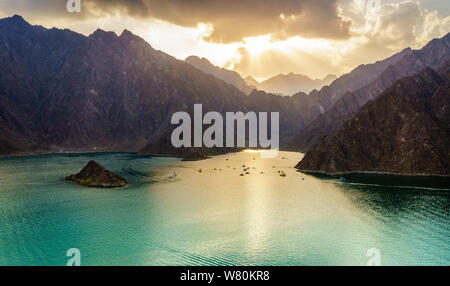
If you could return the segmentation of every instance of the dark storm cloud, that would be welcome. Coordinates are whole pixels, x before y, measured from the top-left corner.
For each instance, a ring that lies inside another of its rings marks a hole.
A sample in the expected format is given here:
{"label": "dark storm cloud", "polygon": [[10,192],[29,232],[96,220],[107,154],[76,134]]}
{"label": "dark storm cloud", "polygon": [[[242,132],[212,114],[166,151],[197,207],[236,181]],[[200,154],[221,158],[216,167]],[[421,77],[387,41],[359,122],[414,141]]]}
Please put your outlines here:
{"label": "dark storm cloud", "polygon": [[195,26],[199,23],[210,23],[214,29],[212,34],[206,40],[226,43],[238,41],[245,37],[272,34],[279,39],[298,35],[303,37],[340,39],[348,37],[350,24],[338,16],[336,0],[197,0],[88,0],[99,9],[111,13],[121,10],[133,16],[158,18],[182,26]]}
{"label": "dark storm cloud", "polygon": [[[194,27],[201,23],[212,24],[213,32],[206,40],[214,42],[228,43],[239,41],[246,37],[267,34],[272,34],[276,38],[286,38],[297,35],[312,38],[320,38],[343,39],[349,37],[349,29],[350,23],[343,20],[338,14],[336,0],[82,0],[82,12],[80,19],[118,13],[124,13],[137,18],[154,18],[170,22],[177,25],[188,27]],[[11,0],[4,0],[5,5],[16,6],[17,10],[31,8],[35,9],[36,13],[51,13],[56,16],[69,17],[68,13],[64,12],[66,0],[25,0],[21,1]]]}

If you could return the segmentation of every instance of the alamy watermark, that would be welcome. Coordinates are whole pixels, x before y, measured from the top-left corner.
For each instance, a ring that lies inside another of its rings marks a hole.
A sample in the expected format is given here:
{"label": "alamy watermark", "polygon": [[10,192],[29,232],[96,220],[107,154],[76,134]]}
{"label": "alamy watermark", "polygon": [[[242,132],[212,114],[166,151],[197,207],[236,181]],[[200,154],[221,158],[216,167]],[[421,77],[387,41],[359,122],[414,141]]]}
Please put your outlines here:
{"label": "alamy watermark", "polygon": [[81,11],[81,0],[68,0],[66,6],[67,11],[70,13],[76,13],[74,12],[80,13]]}
{"label": "alamy watermark", "polygon": [[67,250],[66,255],[68,257],[70,257],[71,258],[67,261],[66,266],[81,266],[81,253],[79,249],[75,248],[71,248]]}
{"label": "alamy watermark", "polygon": [[370,248],[372,249],[367,250],[366,256],[369,257],[369,260],[368,260],[366,265],[369,266],[381,266],[381,253],[379,249],[375,248]]}
{"label": "alamy watermark", "polygon": [[[174,129],[171,136],[171,143],[175,148],[186,147],[205,147],[209,148],[218,147],[238,147],[261,148],[268,149],[267,152],[261,152],[261,157],[266,158],[273,158],[278,155],[279,145],[279,112],[271,112],[270,117],[270,140],[268,137],[268,112],[262,112],[257,113],[248,111],[245,115],[243,112],[226,112],[225,121],[220,113],[216,112],[208,112],[203,117],[202,104],[194,104],[194,119],[193,123],[194,129],[193,145],[192,142],[192,121],[189,113],[180,111],[173,114],[171,120],[171,124],[179,126]],[[211,125],[203,133],[203,124]],[[246,126],[248,122],[248,130],[249,136],[246,141]],[[225,122],[226,131],[224,134],[224,123]],[[235,131],[235,122],[237,127]],[[248,140],[248,146],[245,145]]]}

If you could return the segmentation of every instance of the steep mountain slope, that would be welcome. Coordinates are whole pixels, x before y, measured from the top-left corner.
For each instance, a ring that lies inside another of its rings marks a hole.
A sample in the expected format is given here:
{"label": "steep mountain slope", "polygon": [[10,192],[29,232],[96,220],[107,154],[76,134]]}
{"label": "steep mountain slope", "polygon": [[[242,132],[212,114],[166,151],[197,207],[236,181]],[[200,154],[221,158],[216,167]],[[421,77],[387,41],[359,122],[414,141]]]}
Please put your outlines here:
{"label": "steep mountain slope", "polygon": [[317,115],[323,113],[332,107],[336,101],[346,93],[355,91],[367,85],[377,78],[388,66],[396,63],[406,55],[412,53],[412,51],[409,47],[400,52],[389,57],[371,64],[360,65],[349,73],[343,75],[334,81],[328,86],[324,87],[318,91],[312,91],[309,95],[310,108],[314,110]]}
{"label": "steep mountain slope", "polygon": [[203,103],[204,113],[211,111],[225,112],[248,111],[280,111],[280,140],[284,141],[305,125],[306,117],[296,109],[304,105],[300,97],[285,98],[265,93],[247,96],[235,87],[199,70],[160,51],[155,50],[145,41],[127,31],[118,36],[114,33],[98,30],[88,37],[67,30],[51,29],[29,25],[20,15],[0,20],[0,132],[0,154],[6,154],[36,151],[65,151],[88,150],[95,146],[100,150],[125,150],[138,151],[151,144],[156,146],[165,140],[172,127],[169,120],[176,111],[192,111],[194,103]]}
{"label": "steep mountain slope", "polygon": [[397,81],[377,98],[368,103],[337,131],[327,137],[316,147],[307,153],[303,159],[296,167],[303,171],[323,172],[331,174],[351,172],[375,172],[401,174],[450,175],[450,131],[449,127],[450,83],[449,62],[441,70],[441,76],[430,68],[426,68],[418,75],[404,78]]}
{"label": "steep mountain slope", "polygon": [[[306,96],[304,92],[299,92],[292,97],[301,99],[302,103],[302,109],[298,110],[304,120],[299,127],[299,133],[314,120],[320,115],[330,109],[334,104],[338,100],[347,92],[353,92],[367,85],[376,79],[389,66],[397,62],[406,55],[412,53],[412,49],[408,48],[396,54],[395,54],[388,58],[371,64],[361,65],[356,68],[349,73],[343,75],[332,82],[329,86],[325,86],[318,91],[314,90]],[[296,141],[292,140],[287,143],[282,147],[287,150],[296,151],[301,150],[291,143]]]}
{"label": "steep mountain slope", "polygon": [[200,58],[196,56],[189,56],[184,60],[188,63],[198,69],[204,72],[212,75],[219,79],[220,79],[228,83],[233,85],[246,94],[249,94],[254,88],[249,87],[246,82],[237,72],[223,68],[215,66],[209,62],[206,58]]}
{"label": "steep mountain slope", "polygon": [[396,63],[388,66],[385,71],[382,72],[378,78],[366,86],[353,92],[347,92],[326,112],[318,116],[308,127],[303,130],[290,142],[283,147],[287,150],[304,152],[312,148],[325,136],[336,130],[366,103],[375,98],[387,88],[396,80],[402,77],[416,74],[426,67],[430,67],[436,69],[450,58],[450,33],[441,39],[434,39],[421,49],[408,54]]}
{"label": "steep mountain slope", "polygon": [[280,74],[266,80],[256,85],[258,89],[271,93],[286,95],[292,95],[299,92],[309,93],[315,89],[319,89],[326,85],[328,85],[336,79],[336,76],[332,75],[328,75],[323,79],[312,79],[307,76],[293,73],[287,74]]}

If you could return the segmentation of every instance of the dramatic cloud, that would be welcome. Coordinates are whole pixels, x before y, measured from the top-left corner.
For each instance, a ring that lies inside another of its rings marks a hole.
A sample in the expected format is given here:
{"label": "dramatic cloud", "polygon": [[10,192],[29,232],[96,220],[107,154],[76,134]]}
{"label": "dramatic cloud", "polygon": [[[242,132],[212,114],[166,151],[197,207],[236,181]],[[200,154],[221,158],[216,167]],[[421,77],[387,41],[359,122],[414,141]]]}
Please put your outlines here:
{"label": "dramatic cloud", "polygon": [[287,73],[291,71],[308,75],[314,77],[322,77],[329,73],[340,74],[347,72],[362,63],[370,63],[387,57],[407,47],[418,49],[434,38],[442,37],[450,31],[450,16],[442,17],[436,10],[432,11],[427,10],[418,1],[379,1],[381,5],[368,7],[368,1],[354,0],[343,3],[344,17],[351,19],[353,24],[350,31],[352,37],[342,41],[307,39],[296,37],[280,42],[273,43],[270,39],[260,42],[255,46],[265,47],[255,55],[251,44],[237,50],[239,55],[227,64],[244,75],[250,74],[258,78],[266,78],[279,73]]}
{"label": "dramatic cloud", "polygon": [[[450,16],[443,17],[438,15],[437,11],[430,11],[426,9],[417,1],[397,1],[393,2],[386,2],[377,9],[359,15],[363,20],[363,24],[354,27],[353,36],[355,39],[359,39],[360,43],[354,51],[360,56],[372,57],[377,55],[381,56],[385,56],[407,47],[420,48],[433,38],[441,37],[450,31]],[[358,18],[355,15],[353,19]]]}
{"label": "dramatic cloud", "polygon": [[[157,19],[185,27],[196,27],[200,24],[207,24],[211,26],[212,32],[204,40],[219,43],[240,42],[243,38],[267,34],[273,34],[275,38],[288,38],[292,36],[300,36],[310,38],[344,39],[349,37],[349,28],[351,23],[342,19],[338,12],[336,0],[203,0],[82,0],[82,12],[79,18],[94,18],[109,15],[123,14],[142,19]],[[35,13],[50,14],[55,17],[68,16],[64,11],[66,0],[17,1],[3,0],[12,8],[16,7],[16,10],[25,10],[26,6],[33,7]]]}
{"label": "dramatic cloud", "polygon": [[[59,19],[82,19],[82,16],[87,15],[86,13],[80,13],[74,14],[68,13],[66,8],[67,0],[23,0],[19,1],[15,0],[0,0],[0,14],[9,14],[10,17],[12,13],[13,14],[19,14],[25,16],[38,19],[41,21],[44,19]],[[81,0],[82,2],[85,0]]]}
{"label": "dramatic cloud", "polygon": [[127,29],[147,40],[154,48],[160,49],[180,59],[193,55],[207,58],[216,65],[232,68],[244,75],[250,75],[262,79],[281,73],[300,73],[316,78],[322,78],[328,74],[343,74],[361,64],[373,62],[389,56],[407,47],[420,48],[433,38],[441,37],[450,31],[449,0],[127,0],[82,0],[82,13],[67,13],[66,8],[67,0],[0,0],[0,18],[20,13],[29,22],[49,27],[67,28],[88,35],[98,28],[114,31],[118,34]]}

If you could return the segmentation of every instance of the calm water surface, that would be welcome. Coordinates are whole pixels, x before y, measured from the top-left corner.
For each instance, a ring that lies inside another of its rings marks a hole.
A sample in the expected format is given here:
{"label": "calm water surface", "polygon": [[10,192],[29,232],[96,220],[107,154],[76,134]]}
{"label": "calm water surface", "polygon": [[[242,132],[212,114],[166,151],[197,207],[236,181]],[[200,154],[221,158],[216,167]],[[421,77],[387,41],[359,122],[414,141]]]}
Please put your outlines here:
{"label": "calm water surface", "polygon": [[[314,177],[297,172],[292,168],[301,158],[301,154],[283,153],[275,159],[261,159],[258,153],[244,152],[217,157],[199,162],[182,162],[178,159],[149,157],[128,153],[61,154],[0,159],[0,265],[65,265],[68,259],[65,252],[70,248],[80,248],[82,265],[366,265],[366,251],[372,247],[381,250],[381,265],[450,265],[450,185],[447,179],[375,176],[351,176],[343,183],[339,179]],[[78,172],[91,158],[123,176],[131,183],[129,187],[122,189],[89,189],[64,181],[64,176]],[[240,176],[243,164],[250,167],[250,175]],[[284,171],[288,176],[280,177],[277,171]],[[175,170],[177,177],[169,179]]]}

